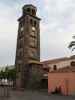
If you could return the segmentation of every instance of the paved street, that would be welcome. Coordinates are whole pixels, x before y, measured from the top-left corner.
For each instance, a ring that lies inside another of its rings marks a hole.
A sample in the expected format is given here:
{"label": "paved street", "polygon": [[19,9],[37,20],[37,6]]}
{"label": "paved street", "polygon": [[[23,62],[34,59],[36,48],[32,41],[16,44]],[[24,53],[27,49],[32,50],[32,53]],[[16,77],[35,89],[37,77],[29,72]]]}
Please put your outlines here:
{"label": "paved street", "polygon": [[47,93],[43,92],[31,91],[23,91],[25,92],[16,91],[12,92],[14,91],[11,91],[10,96],[6,99],[7,98],[3,99],[1,98],[0,100],[75,100],[75,97],[73,96],[66,96],[54,95],[50,95],[50,97]]}

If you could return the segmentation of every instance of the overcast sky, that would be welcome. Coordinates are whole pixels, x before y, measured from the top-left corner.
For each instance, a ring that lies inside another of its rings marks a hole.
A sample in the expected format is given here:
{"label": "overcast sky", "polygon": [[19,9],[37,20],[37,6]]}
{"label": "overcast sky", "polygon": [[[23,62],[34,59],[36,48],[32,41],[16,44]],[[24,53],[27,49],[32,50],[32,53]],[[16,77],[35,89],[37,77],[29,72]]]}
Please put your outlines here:
{"label": "overcast sky", "polygon": [[14,64],[15,60],[16,42],[17,36],[18,24],[17,19],[21,16],[22,12],[22,6],[26,4],[30,3],[34,4],[37,8],[37,16],[39,16],[42,20],[41,19],[40,31],[41,41],[40,39],[41,45],[41,60],[53,59],[55,58],[67,56],[71,55],[72,53],[67,47],[69,43],[72,39],[72,35],[74,35],[75,33],[75,0],[0,0],[0,65],[7,65]]}

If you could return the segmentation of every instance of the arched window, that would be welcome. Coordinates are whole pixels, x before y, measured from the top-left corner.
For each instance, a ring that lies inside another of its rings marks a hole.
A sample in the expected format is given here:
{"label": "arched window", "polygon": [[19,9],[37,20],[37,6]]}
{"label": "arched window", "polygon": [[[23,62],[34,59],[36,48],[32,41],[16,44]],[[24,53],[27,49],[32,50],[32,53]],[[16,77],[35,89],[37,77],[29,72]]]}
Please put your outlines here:
{"label": "arched window", "polygon": [[32,9],[32,15],[36,16],[35,15],[36,13],[34,9]]}
{"label": "arched window", "polygon": [[30,8],[27,8],[27,12],[30,12]]}
{"label": "arched window", "polygon": [[75,66],[75,61],[72,61],[71,64],[71,66]]}
{"label": "arched window", "polygon": [[57,66],[55,64],[53,67],[53,70],[57,70]]}
{"label": "arched window", "polygon": [[36,21],[34,21],[34,25],[36,28]]}
{"label": "arched window", "polygon": [[33,25],[33,21],[34,20],[30,19],[30,24]]}

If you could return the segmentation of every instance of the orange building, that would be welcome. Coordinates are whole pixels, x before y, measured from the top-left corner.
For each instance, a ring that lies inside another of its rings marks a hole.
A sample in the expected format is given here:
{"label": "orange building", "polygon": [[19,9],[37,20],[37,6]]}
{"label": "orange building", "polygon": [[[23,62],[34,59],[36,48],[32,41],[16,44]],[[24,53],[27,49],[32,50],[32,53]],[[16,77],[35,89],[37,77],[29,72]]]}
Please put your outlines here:
{"label": "orange building", "polygon": [[75,94],[75,56],[70,56],[72,57],[67,57],[55,59],[51,60],[45,61],[42,62],[43,66],[44,74],[43,75],[44,79],[48,82],[48,92],[49,94],[52,93],[58,92],[64,95],[71,95]]}
{"label": "orange building", "polygon": [[61,68],[61,69],[54,71],[48,73],[48,91],[49,95],[51,93],[57,92],[55,91],[59,92],[64,95],[74,95],[75,93],[75,66],[71,66],[69,67]]}

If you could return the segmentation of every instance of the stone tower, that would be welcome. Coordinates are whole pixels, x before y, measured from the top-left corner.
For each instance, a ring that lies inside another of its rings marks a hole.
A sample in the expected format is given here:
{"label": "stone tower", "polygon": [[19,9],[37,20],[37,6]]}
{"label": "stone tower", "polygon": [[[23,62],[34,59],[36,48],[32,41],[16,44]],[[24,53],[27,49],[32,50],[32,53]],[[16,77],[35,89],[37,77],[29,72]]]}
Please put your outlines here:
{"label": "stone tower", "polygon": [[18,29],[17,46],[16,51],[16,58],[15,62],[16,68],[16,85],[19,89],[19,87],[21,88],[25,87],[26,84],[29,77],[30,71],[30,66],[31,68],[30,63],[32,61],[38,61],[39,63],[40,59],[40,18],[39,18],[36,16],[37,8],[33,5],[30,4],[28,5],[23,6],[22,11],[22,15],[18,20],[19,24]]}

